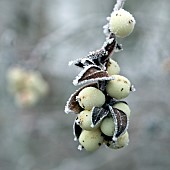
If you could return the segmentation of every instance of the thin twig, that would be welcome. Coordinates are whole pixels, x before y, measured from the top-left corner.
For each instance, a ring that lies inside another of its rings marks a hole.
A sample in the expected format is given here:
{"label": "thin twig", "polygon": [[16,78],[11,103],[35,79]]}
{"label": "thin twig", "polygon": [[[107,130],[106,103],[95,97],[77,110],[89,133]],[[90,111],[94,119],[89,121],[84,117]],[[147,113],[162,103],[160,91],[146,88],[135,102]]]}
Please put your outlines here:
{"label": "thin twig", "polygon": [[116,11],[122,8],[123,8],[123,6],[126,0],[117,0],[117,2],[114,7],[113,11]]}

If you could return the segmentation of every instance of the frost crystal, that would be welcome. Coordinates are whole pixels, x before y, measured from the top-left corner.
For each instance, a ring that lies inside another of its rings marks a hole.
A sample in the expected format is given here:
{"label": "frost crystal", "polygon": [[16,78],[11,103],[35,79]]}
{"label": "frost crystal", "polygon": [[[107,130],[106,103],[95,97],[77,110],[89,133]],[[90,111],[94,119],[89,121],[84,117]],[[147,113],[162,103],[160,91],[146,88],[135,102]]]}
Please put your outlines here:
{"label": "frost crystal", "polygon": [[80,145],[78,146],[78,150],[82,151],[81,150],[84,148],[82,147],[84,146]]}
{"label": "frost crystal", "polygon": [[133,92],[137,91],[135,90],[137,89],[133,86],[135,85],[131,85],[130,90]]}
{"label": "frost crystal", "polygon": [[106,20],[109,21],[110,21],[110,18],[112,17],[107,17]]}
{"label": "frost crystal", "polygon": [[107,24],[103,26],[103,32],[107,37],[110,33],[109,28],[109,24]]}

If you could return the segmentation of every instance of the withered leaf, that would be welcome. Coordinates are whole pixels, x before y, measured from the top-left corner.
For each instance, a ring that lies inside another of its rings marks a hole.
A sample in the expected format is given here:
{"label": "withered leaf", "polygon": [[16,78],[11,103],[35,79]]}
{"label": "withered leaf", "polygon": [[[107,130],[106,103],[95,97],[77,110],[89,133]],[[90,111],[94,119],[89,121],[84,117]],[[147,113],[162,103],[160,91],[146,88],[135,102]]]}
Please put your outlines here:
{"label": "withered leaf", "polygon": [[118,137],[125,133],[128,128],[129,122],[129,120],[126,114],[127,113],[125,113],[122,111],[118,109],[114,108],[111,106],[109,106],[109,109],[113,117],[115,125],[115,129],[114,134],[112,140],[115,141],[116,141]]}
{"label": "withered leaf", "polygon": [[105,71],[100,69],[100,67],[92,65],[91,66],[85,67],[85,69],[81,71],[77,77],[73,80],[73,84],[76,85],[78,85],[88,83],[100,81],[111,80],[115,79],[114,78],[114,77],[107,75],[109,74]]}
{"label": "withered leaf", "polygon": [[105,109],[101,107],[93,107],[92,112],[92,127],[94,127],[104,119],[102,118],[104,118],[108,115],[110,111],[107,109]]}
{"label": "withered leaf", "polygon": [[73,129],[74,141],[77,141],[82,131],[82,128],[76,123],[76,119],[73,124]]}
{"label": "withered leaf", "polygon": [[111,33],[110,34],[106,39],[106,40],[101,48],[95,51],[90,52],[86,57],[80,58],[76,60],[72,61],[69,62],[69,65],[75,65],[79,67],[84,68],[85,66],[94,65],[99,66],[103,65],[108,61],[110,56],[113,52],[114,50],[117,51],[122,49],[120,45],[116,43],[116,38],[115,34]]}
{"label": "withered leaf", "polygon": [[94,65],[95,63],[90,59],[86,57],[82,57],[84,58],[80,58],[69,62],[69,67],[71,65],[75,65],[81,68],[84,68],[85,66]]}
{"label": "withered leaf", "polygon": [[116,99],[109,96],[107,96],[106,99],[106,103],[111,106],[112,106],[118,102]]}
{"label": "withered leaf", "polygon": [[89,65],[91,66],[86,66],[78,75],[73,81],[73,84],[76,85],[77,85],[82,81],[86,80],[87,77],[92,74],[96,72],[101,70],[101,68],[97,66],[93,65]]}
{"label": "withered leaf", "polygon": [[75,92],[71,95],[66,104],[65,109],[65,113],[73,113],[77,114],[81,112],[83,109],[79,104],[76,99],[76,95],[77,97],[78,95],[82,89],[86,88],[87,87],[96,87],[96,88],[98,87],[97,83],[93,83],[86,85],[80,88]]}
{"label": "withered leaf", "polygon": [[110,33],[109,37],[107,37],[105,42],[104,43],[103,47],[106,52],[107,50],[107,55],[105,55],[105,59],[103,56],[104,59],[102,59],[106,62],[111,54],[112,54],[117,44],[116,42],[116,38],[115,34],[111,33]]}

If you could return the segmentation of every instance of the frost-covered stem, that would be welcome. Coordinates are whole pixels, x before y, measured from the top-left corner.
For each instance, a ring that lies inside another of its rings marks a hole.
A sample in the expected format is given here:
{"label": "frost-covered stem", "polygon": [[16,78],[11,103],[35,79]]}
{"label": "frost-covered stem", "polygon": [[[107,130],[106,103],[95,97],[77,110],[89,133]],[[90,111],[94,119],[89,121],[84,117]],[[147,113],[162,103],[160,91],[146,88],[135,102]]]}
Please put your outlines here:
{"label": "frost-covered stem", "polygon": [[117,2],[114,7],[113,11],[116,11],[122,8],[123,8],[123,6],[126,0],[117,0]]}

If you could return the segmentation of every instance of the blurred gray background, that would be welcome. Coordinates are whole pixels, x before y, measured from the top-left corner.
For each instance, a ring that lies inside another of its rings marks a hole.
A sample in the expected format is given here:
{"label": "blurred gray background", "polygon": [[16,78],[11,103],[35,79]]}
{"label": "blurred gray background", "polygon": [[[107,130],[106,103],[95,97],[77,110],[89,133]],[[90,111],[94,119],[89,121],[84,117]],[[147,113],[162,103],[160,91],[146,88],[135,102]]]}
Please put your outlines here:
{"label": "blurred gray background", "polygon": [[[72,124],[76,115],[65,115],[64,110],[65,104],[70,95],[79,87],[72,86],[72,81],[80,70],[74,67],[68,67],[68,61],[85,56],[91,51],[100,48],[105,39],[103,32],[102,26],[106,24],[106,17],[109,16],[115,3],[115,0],[91,0],[87,1],[73,0],[0,0],[0,100],[0,170],[98,170],[108,169],[131,170],[166,170],[170,169],[170,98],[170,35],[169,31],[170,25],[170,5],[168,0],[156,0],[152,1],[144,0],[127,0],[125,4],[124,8],[132,13],[136,19],[136,24],[134,32],[127,38],[117,40],[123,44],[124,51],[114,54],[113,58],[118,62],[121,68],[121,74],[130,79],[137,89],[136,93],[132,93],[126,99],[132,111],[129,125],[130,141],[128,147],[118,150],[112,150],[106,149],[103,145],[97,152],[91,153],[77,150],[78,143],[73,141],[72,128]],[[26,68],[35,69],[39,70],[48,82],[50,86],[50,92],[48,96],[33,108],[21,109],[16,106],[13,97],[8,91],[6,78],[7,70],[14,65],[20,65]]]}

